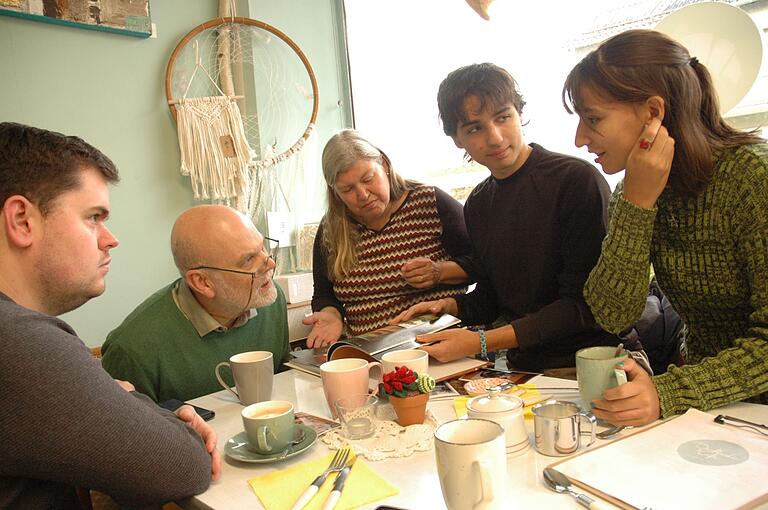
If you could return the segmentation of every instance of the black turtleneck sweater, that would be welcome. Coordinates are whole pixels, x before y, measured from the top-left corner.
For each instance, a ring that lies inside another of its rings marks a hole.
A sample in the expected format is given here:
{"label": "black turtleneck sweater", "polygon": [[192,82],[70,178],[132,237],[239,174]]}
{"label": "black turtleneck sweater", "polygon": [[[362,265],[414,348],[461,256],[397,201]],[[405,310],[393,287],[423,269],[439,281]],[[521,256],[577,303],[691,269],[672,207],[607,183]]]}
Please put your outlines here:
{"label": "black turtleneck sweater", "polygon": [[607,207],[610,191],[605,179],[591,164],[573,157],[548,151],[537,144],[531,144],[533,151],[520,169],[502,181],[490,176],[475,188],[466,202],[464,212],[466,225],[472,244],[478,279],[477,288],[469,294],[457,297],[460,318],[467,324],[488,324],[501,317],[514,327],[519,347],[508,351],[509,364],[517,369],[534,370],[575,365],[574,353],[583,346],[615,344],[618,340],[598,327],[582,295],[584,284],[599,255],[607,227]]}

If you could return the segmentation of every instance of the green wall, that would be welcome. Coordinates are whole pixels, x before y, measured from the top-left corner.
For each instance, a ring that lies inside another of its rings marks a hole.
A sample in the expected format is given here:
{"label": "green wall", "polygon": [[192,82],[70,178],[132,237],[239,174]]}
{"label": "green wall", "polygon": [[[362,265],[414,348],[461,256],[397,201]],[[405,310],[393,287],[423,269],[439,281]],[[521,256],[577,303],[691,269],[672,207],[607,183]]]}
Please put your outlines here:
{"label": "green wall", "polygon": [[[112,190],[112,218],[109,225],[122,243],[112,252],[113,260],[105,294],[63,317],[89,345],[101,344],[107,333],[148,295],[178,276],[169,253],[169,230],[177,215],[193,203],[188,179],[178,174],[179,154],[175,128],[165,102],[164,79],[167,60],[178,41],[192,28],[217,15],[217,2],[213,0],[152,0],[151,17],[157,28],[157,38],[141,39],[0,16],[0,120],[19,122],[80,136],[109,155],[121,170],[121,183]],[[339,85],[338,43],[334,35],[336,0],[306,1],[285,0],[279,1],[251,2],[251,16],[273,24],[297,41],[312,63],[320,83],[321,110],[318,125],[320,147],[335,130],[348,124],[349,114],[329,99],[345,92],[346,87]],[[262,18],[254,14],[257,4],[270,5]],[[324,98],[325,89],[332,91]]]}

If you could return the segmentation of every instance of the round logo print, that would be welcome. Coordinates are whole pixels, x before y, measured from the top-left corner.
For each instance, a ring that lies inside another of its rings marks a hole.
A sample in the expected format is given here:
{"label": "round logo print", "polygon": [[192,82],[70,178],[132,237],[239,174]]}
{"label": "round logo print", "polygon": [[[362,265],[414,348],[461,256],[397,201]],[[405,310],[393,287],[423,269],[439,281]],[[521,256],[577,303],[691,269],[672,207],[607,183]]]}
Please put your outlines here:
{"label": "round logo print", "polygon": [[684,459],[696,464],[712,466],[722,466],[739,464],[745,462],[749,457],[748,451],[740,445],[731,442],[719,440],[700,439],[682,443],[677,450],[678,454]]}

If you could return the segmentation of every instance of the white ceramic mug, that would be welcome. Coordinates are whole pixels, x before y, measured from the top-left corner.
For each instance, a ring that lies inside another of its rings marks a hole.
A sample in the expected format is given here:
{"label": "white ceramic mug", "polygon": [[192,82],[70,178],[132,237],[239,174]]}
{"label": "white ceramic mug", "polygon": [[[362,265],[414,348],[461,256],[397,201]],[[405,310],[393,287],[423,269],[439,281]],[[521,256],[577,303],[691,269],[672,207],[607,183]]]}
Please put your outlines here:
{"label": "white ceramic mug", "polygon": [[487,420],[469,418],[450,421],[439,426],[435,432],[435,451],[438,474],[444,499],[448,510],[496,510],[505,507],[505,491],[508,484],[504,429],[497,423]]}
{"label": "white ceramic mug", "polygon": [[329,408],[334,419],[337,417],[336,401],[345,397],[369,393],[369,370],[374,369],[379,371],[376,381],[381,380],[381,364],[377,362],[369,362],[363,359],[353,358],[345,358],[325,362],[320,367],[323,388]]}
{"label": "white ceramic mug", "polygon": [[386,373],[393,371],[397,367],[404,366],[419,374],[428,374],[429,360],[429,356],[427,352],[419,349],[406,349],[386,353],[382,356],[381,361],[383,372]]}
{"label": "white ceramic mug", "polygon": [[[270,400],[272,392],[274,371],[272,351],[250,351],[231,356],[228,362],[220,362],[215,368],[215,375],[220,384],[238,398],[243,405],[248,405],[259,402]],[[237,391],[232,390],[221,377],[220,369],[225,366],[230,366]]]}

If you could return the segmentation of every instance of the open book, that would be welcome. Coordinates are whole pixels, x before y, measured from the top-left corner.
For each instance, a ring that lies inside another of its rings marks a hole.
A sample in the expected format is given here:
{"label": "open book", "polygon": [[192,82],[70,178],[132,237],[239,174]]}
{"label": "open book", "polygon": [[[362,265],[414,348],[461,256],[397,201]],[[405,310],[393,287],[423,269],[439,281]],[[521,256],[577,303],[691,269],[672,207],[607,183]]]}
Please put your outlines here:
{"label": "open book", "polygon": [[[319,375],[319,366],[327,360],[346,358],[359,358],[378,362],[385,353],[398,350],[416,348],[423,345],[415,341],[415,336],[436,332],[460,323],[459,319],[447,314],[439,317],[432,315],[423,315],[397,325],[384,327],[355,337],[341,339],[327,348],[319,349],[308,349],[290,352],[294,359],[284,364],[288,367]],[[429,372],[438,382],[475,370],[488,364],[484,361],[471,358],[466,358],[446,363],[442,363],[430,358]]]}

